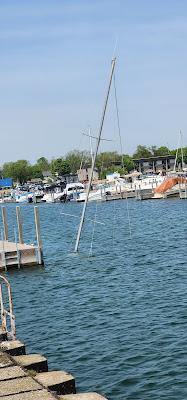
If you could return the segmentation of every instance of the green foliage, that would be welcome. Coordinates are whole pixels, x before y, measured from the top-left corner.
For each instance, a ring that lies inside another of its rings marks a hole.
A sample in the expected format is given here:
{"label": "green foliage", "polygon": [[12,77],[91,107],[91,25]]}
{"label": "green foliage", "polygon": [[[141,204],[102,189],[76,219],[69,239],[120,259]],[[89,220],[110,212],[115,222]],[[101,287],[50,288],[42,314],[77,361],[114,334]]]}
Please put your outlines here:
{"label": "green foliage", "polygon": [[116,162],[118,162],[120,163],[122,159],[120,155],[115,151],[113,152],[103,152],[98,154],[96,160],[96,166],[101,172],[104,168],[105,169],[110,166]]}
{"label": "green foliage", "polygon": [[134,154],[133,153],[133,157],[134,159],[145,158],[151,157],[153,155],[151,150],[147,147],[143,145],[138,145],[136,150]]}
{"label": "green foliage", "polygon": [[157,146],[154,146],[156,149],[154,153],[153,154],[153,155],[158,156],[165,156],[170,154],[170,151],[168,147],[164,146],[162,146],[158,148],[155,147]]}
{"label": "green foliage", "polygon": [[89,152],[88,151],[84,151],[74,150],[68,153],[67,152],[65,159],[69,166],[72,173],[76,173],[80,168],[80,166],[84,167],[84,165],[91,165],[91,157]]}
{"label": "green foliage", "polygon": [[50,164],[46,158],[44,157],[40,157],[37,161],[36,165],[41,172],[49,170],[50,166]]}
{"label": "green foliage", "polygon": [[162,146],[157,148],[157,146],[153,145],[149,147],[147,147],[142,145],[138,145],[136,150],[134,154],[133,153],[133,158],[135,159],[144,158],[148,158],[154,156],[165,156],[171,154],[171,153],[168,147],[164,146]]}
{"label": "green foliage", "polygon": [[58,158],[53,160],[52,159],[51,166],[51,171],[53,175],[59,176],[70,173],[71,171],[70,167],[67,161],[62,158]]}
{"label": "green foliage", "polygon": [[27,160],[19,160],[15,162],[9,162],[4,164],[3,167],[3,177],[7,177],[14,178],[12,179],[16,182],[17,181],[21,183],[21,184],[26,182],[32,175],[32,168],[28,162]]}

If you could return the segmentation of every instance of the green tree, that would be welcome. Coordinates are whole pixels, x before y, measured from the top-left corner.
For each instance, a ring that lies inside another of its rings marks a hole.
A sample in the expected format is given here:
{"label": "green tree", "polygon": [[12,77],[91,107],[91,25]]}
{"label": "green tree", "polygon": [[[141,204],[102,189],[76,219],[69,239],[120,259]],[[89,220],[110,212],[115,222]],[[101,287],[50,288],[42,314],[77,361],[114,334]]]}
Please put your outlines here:
{"label": "green tree", "polygon": [[165,146],[160,146],[162,147],[157,148],[154,155],[157,156],[165,156],[170,154],[170,152],[169,148]]}
{"label": "green tree", "polygon": [[103,152],[98,154],[96,160],[96,167],[100,170],[107,168],[110,166],[115,164],[115,162],[121,163],[122,159],[121,155],[120,155],[115,151],[111,152]]}
{"label": "green tree", "polygon": [[132,157],[126,154],[124,154],[123,157],[123,163],[126,171],[129,172],[133,170],[134,168],[134,163]]}
{"label": "green tree", "polygon": [[133,157],[134,159],[145,158],[151,157],[153,155],[150,149],[143,145],[138,145],[136,150],[134,154],[133,153]]}
{"label": "green tree", "polygon": [[84,165],[91,165],[91,157],[89,152],[85,150],[84,151],[74,150],[68,153],[67,152],[65,159],[69,166],[72,173],[76,173],[80,168],[80,166],[84,167]]}
{"label": "green tree", "polygon": [[62,175],[70,173],[70,167],[67,161],[62,158],[58,158],[53,160],[52,159],[51,166],[51,171],[53,175],[61,176]]}
{"label": "green tree", "polygon": [[37,161],[36,165],[38,166],[41,171],[41,172],[46,171],[49,169],[50,165],[48,161],[45,157],[40,157]]}
{"label": "green tree", "polygon": [[12,179],[16,182],[17,181],[22,184],[26,182],[30,178],[32,174],[31,167],[27,160],[19,160],[15,162],[9,162],[4,164],[3,167],[3,177],[7,177],[14,178]]}

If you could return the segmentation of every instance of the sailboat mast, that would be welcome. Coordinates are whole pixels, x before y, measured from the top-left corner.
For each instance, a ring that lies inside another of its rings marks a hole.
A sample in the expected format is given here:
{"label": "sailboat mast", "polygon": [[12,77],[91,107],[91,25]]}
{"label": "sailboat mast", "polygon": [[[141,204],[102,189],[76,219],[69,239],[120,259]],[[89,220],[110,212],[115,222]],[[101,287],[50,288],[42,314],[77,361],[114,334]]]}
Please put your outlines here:
{"label": "sailboat mast", "polygon": [[180,130],[181,145],[181,166],[182,172],[184,167],[184,163],[183,148],[183,140],[182,131]]}
{"label": "sailboat mast", "polygon": [[102,131],[105,117],[108,100],[112,81],[115,65],[116,61],[115,57],[112,61],[109,83],[105,100],[102,116],[96,146],[96,150],[93,156],[93,160],[91,168],[90,176],[86,194],[86,196],[83,208],[80,222],[77,235],[74,252],[78,252],[80,239],[86,211],[88,199],[91,187],[93,176],[94,169],[97,155],[101,138]]}

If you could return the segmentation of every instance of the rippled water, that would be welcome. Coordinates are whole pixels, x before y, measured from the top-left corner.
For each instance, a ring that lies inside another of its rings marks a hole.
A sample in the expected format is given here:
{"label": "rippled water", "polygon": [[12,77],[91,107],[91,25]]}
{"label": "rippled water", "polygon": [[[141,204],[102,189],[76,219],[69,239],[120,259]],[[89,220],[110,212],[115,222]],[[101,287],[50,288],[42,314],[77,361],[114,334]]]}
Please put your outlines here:
{"label": "rippled water", "polygon": [[[112,400],[137,399],[146,400],[150,399],[185,400],[187,393],[186,373],[187,367],[187,248],[186,244],[187,232],[187,201],[168,200],[137,202],[133,200],[93,204],[89,204],[86,223],[81,242],[80,255],[72,254],[78,219],[64,214],[80,215],[82,204],[43,204],[39,206],[45,259],[45,268],[31,268],[7,273],[12,285],[18,337],[26,342],[28,352],[40,352],[48,356],[50,368],[70,371],[76,378],[78,391],[97,391]],[[26,240],[31,242],[35,239],[33,217],[33,205],[21,205],[24,224],[24,235]],[[15,205],[7,205],[8,213],[11,225],[10,236],[13,235],[13,226],[15,222]],[[106,224],[97,224],[93,227],[93,219]]]}

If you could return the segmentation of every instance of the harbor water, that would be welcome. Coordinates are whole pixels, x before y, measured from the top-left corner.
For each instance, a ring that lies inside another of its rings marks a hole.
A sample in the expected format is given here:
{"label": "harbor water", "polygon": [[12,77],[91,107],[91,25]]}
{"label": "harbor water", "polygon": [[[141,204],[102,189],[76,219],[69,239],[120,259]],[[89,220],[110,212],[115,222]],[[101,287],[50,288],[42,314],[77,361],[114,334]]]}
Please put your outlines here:
{"label": "harbor water", "polygon": [[[76,377],[77,391],[97,391],[112,400],[159,400],[184,400],[187,395],[186,373],[187,365],[187,202],[176,199],[140,202],[133,200],[121,200],[103,203],[89,203],[84,230],[82,235],[79,254],[73,253],[79,220],[83,204],[70,203],[64,204],[43,204],[39,205],[45,267],[20,269],[8,272],[7,276],[12,286],[14,309],[16,317],[17,336],[27,344],[27,351],[47,355],[49,362],[49,368],[69,371]],[[22,204],[21,210],[24,226],[24,240],[28,243],[34,242],[35,238],[33,210],[33,204]],[[14,225],[16,225],[15,204],[8,204],[7,209],[10,228],[10,238],[14,239]]]}

